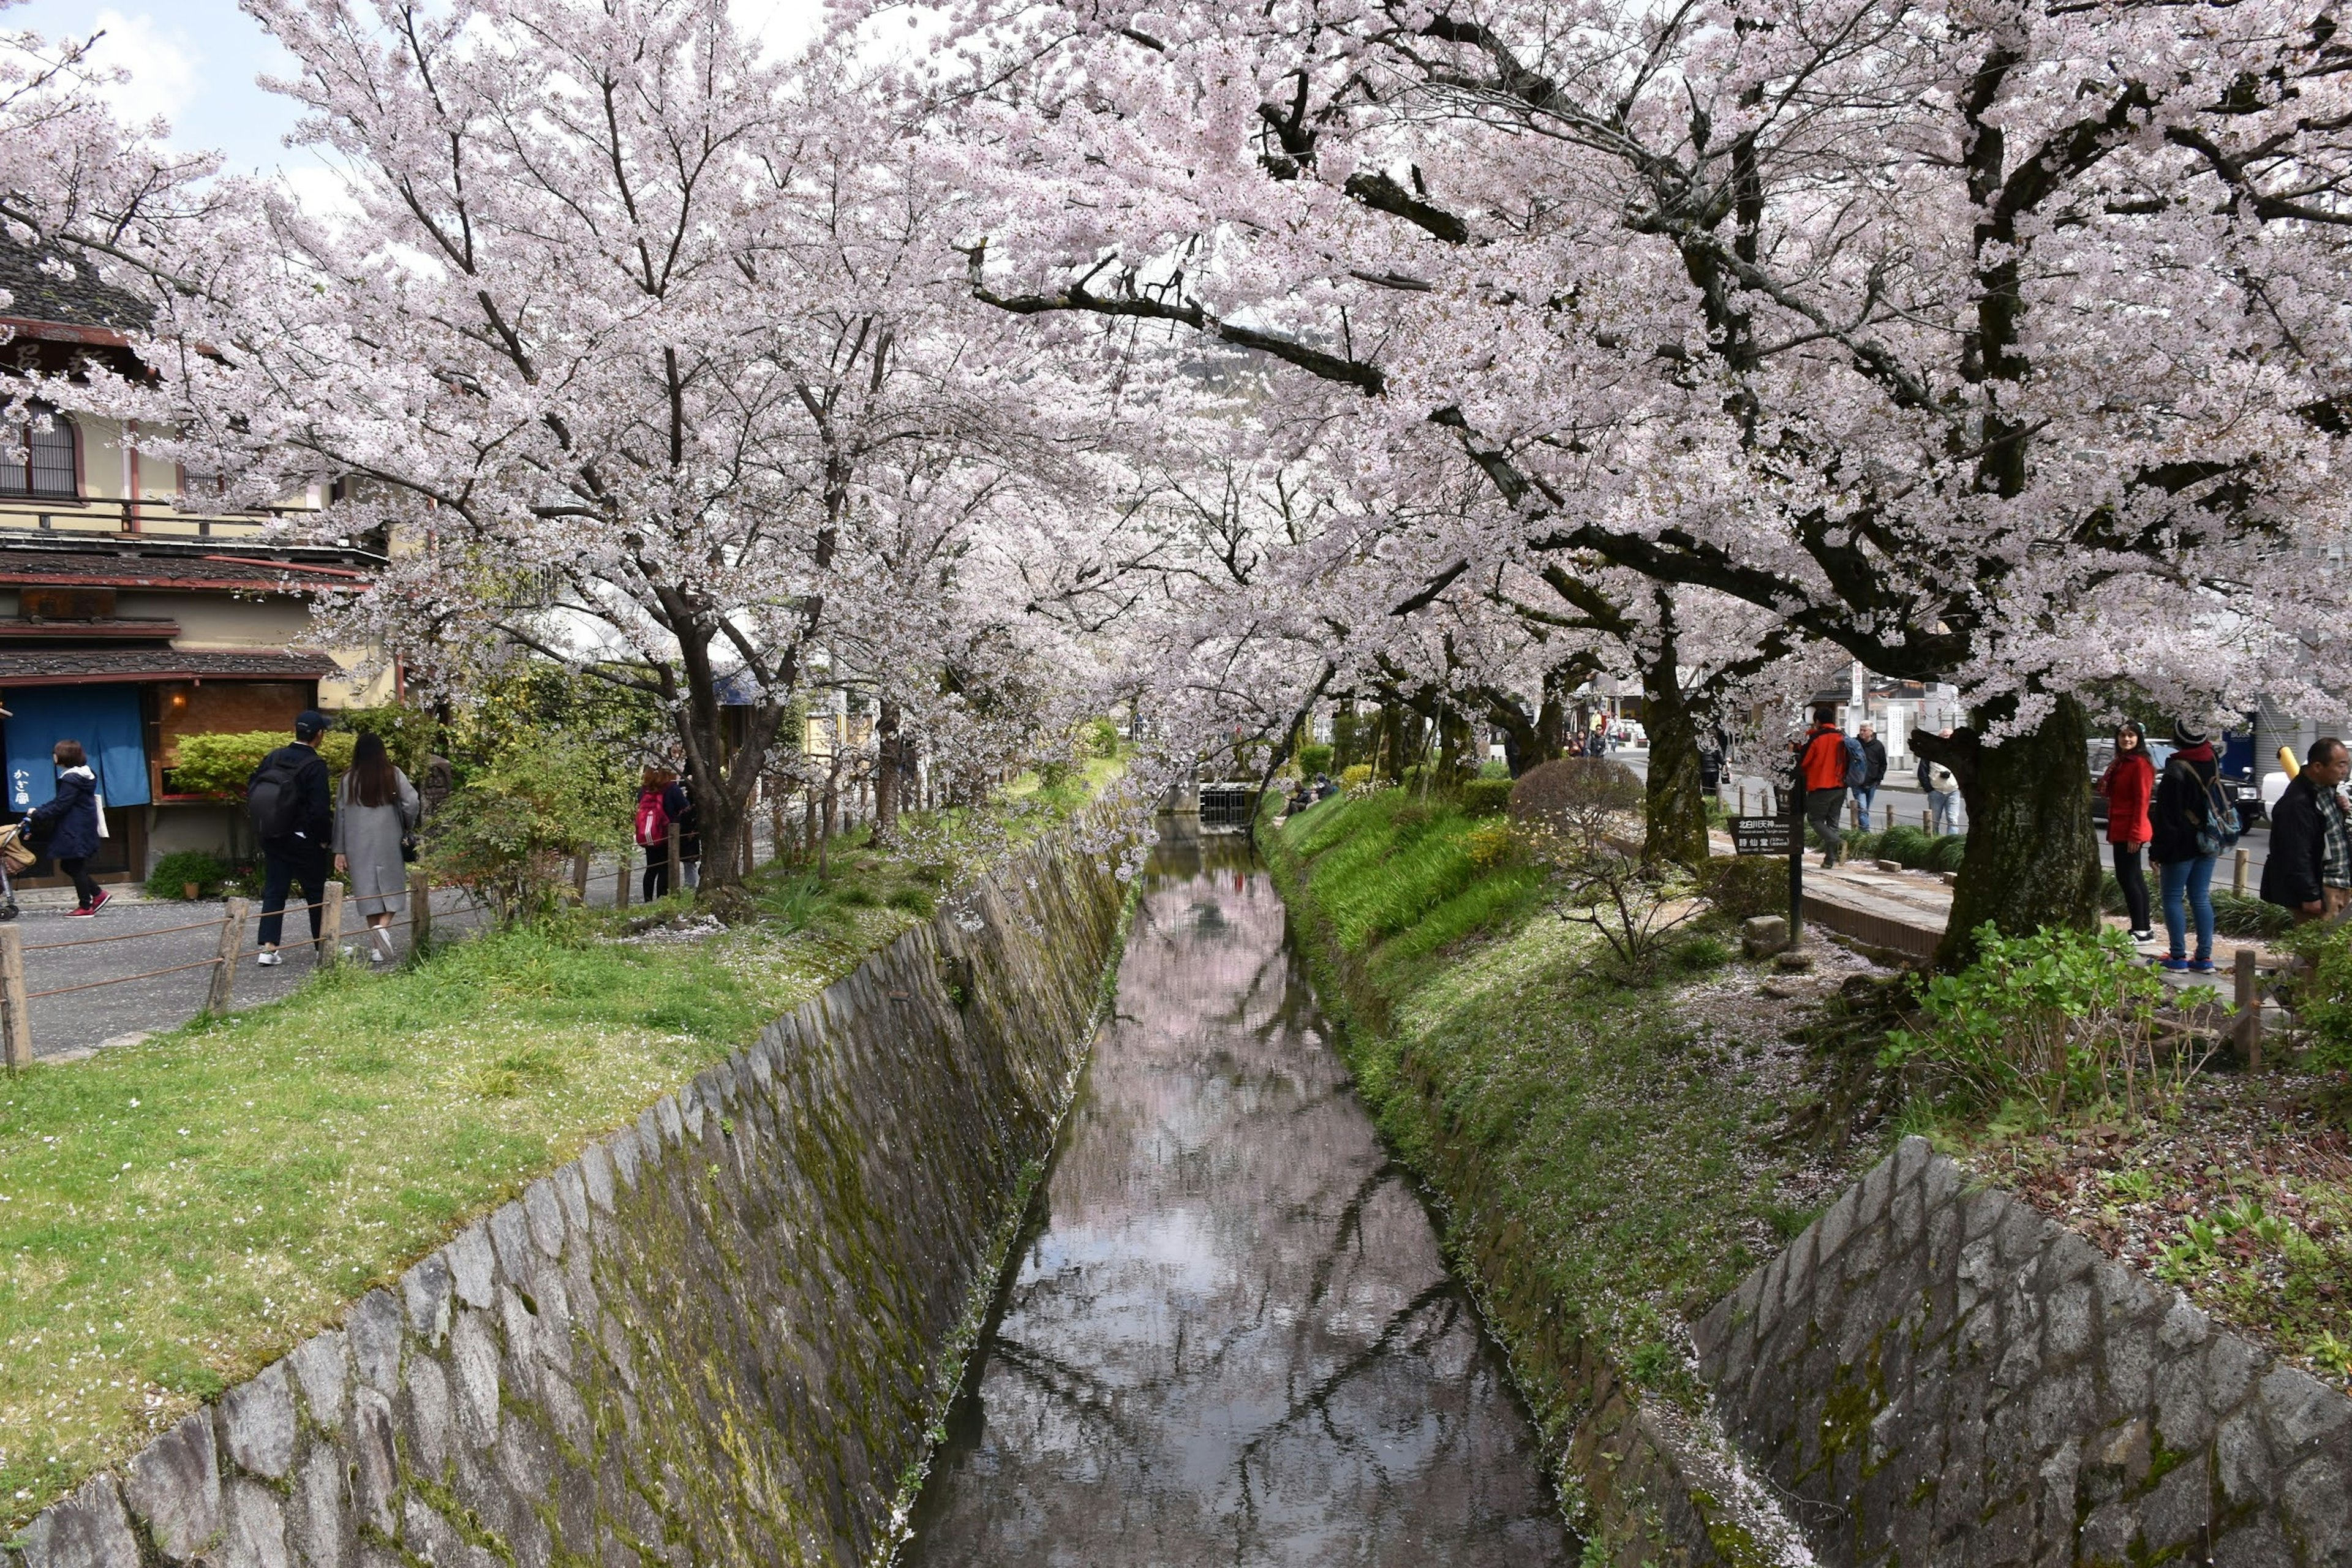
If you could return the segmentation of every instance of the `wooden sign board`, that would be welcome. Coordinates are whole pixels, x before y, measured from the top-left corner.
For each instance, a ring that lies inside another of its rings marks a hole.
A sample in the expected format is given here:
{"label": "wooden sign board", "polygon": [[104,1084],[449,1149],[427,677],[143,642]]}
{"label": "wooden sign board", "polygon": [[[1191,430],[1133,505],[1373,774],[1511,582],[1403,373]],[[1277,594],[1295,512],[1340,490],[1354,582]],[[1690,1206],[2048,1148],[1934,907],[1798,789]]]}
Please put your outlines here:
{"label": "wooden sign board", "polygon": [[1790,853],[1790,822],[1784,816],[1732,816],[1727,822],[1738,856],[1787,856]]}

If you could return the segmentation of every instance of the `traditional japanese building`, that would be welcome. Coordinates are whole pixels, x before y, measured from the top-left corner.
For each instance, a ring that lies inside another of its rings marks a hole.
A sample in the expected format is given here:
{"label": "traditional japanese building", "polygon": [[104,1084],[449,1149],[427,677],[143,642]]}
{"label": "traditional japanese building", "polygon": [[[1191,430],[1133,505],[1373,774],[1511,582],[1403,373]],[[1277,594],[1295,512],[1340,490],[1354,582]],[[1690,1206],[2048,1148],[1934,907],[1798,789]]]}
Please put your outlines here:
{"label": "traditional japanese building", "polygon": [[93,870],[103,879],[141,879],[158,856],[177,848],[246,851],[238,806],[175,789],[173,772],[183,736],[287,728],[304,707],[372,706],[396,696],[396,675],[359,681],[346,676],[367,654],[316,647],[309,609],[313,599],[363,588],[382,558],[364,550],[295,547],[269,542],[271,522],[325,503],[323,484],[264,512],[231,512],[205,502],[203,484],[141,452],[137,433],[113,421],[70,416],[13,392],[26,372],[67,373],[95,359],[136,371],[126,333],[138,326],[138,303],[84,277],[60,281],[26,253],[0,240],[0,285],[14,297],[0,318],[0,709],[8,818],[48,799],[53,790],[50,749],[60,737],[82,741],[100,780],[110,835]]}

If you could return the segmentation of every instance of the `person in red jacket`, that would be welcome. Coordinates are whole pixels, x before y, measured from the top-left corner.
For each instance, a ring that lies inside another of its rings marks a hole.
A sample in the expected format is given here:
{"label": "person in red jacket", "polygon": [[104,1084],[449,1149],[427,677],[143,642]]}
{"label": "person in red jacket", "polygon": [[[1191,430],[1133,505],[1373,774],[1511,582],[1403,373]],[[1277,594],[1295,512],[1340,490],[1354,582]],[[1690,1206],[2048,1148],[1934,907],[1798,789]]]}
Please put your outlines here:
{"label": "person in red jacket", "polygon": [[1799,751],[1796,781],[1803,792],[1803,814],[1823,841],[1825,868],[1835,866],[1843,845],[1839,819],[1846,800],[1846,782],[1849,762],[1846,738],[1837,723],[1833,706],[1823,704],[1814,709],[1814,726]]}
{"label": "person in red jacket", "polygon": [[2126,720],[2116,732],[2114,758],[2095,786],[2107,802],[2107,836],[2111,846],[2115,873],[2125,900],[2135,942],[2152,942],[2151,907],[2145,872],[2145,851],[2152,837],[2148,810],[2155,786],[2154,767],[2139,725]]}

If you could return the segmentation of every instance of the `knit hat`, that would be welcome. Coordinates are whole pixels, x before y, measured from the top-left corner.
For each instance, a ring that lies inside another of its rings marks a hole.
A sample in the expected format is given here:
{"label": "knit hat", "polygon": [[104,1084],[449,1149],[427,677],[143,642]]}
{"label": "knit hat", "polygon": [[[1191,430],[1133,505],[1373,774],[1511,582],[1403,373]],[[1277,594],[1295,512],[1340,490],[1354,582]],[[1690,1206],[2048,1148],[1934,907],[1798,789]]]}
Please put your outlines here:
{"label": "knit hat", "polygon": [[2176,721],[2173,736],[2176,744],[2182,747],[2191,747],[2206,743],[2210,738],[2207,731],[2196,726],[2192,721],[2184,718]]}

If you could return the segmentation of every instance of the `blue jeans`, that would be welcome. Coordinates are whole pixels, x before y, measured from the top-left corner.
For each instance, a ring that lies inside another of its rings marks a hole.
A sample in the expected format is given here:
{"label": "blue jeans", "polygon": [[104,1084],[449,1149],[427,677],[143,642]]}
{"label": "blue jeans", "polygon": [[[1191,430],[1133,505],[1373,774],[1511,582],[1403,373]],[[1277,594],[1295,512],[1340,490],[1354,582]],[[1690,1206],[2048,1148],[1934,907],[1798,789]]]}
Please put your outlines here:
{"label": "blue jeans", "polygon": [[1858,831],[1865,833],[1873,831],[1872,808],[1877,785],[1868,785],[1849,790],[1857,812]]}
{"label": "blue jeans", "polygon": [[2193,957],[2196,962],[2210,963],[2214,938],[2214,917],[2209,889],[2219,857],[2199,857],[2191,860],[2168,862],[2161,866],[2161,900],[2169,942],[2168,957],[2185,957],[2186,915],[2184,911],[2184,894],[2188,911],[2194,914],[2198,939]]}

